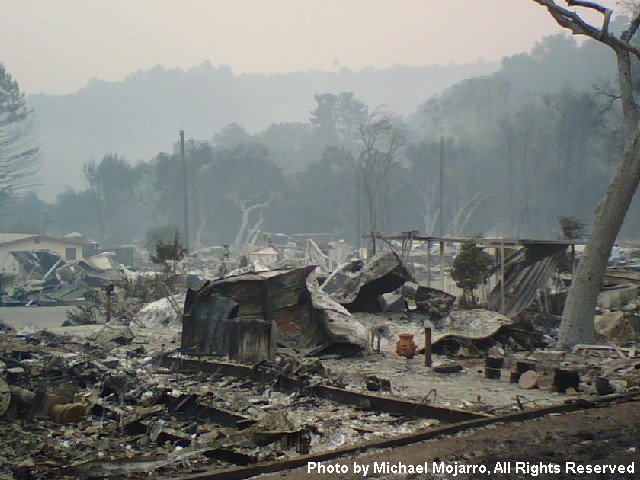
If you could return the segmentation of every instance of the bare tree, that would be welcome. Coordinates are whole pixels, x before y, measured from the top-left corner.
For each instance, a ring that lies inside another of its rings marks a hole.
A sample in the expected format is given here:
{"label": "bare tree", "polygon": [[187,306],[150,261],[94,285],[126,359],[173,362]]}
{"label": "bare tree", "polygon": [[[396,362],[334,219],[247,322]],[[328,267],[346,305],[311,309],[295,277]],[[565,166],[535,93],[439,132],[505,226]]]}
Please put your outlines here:
{"label": "bare tree", "polygon": [[[235,249],[239,251],[243,250],[246,246],[254,241],[255,237],[264,221],[263,211],[269,204],[273,196],[271,196],[264,201],[257,201],[254,199],[241,199],[236,196],[229,196],[228,199],[241,209],[241,223],[235,238],[233,245]],[[251,219],[251,215],[254,211],[258,213],[258,218],[250,225]]]}
{"label": "bare tree", "polygon": [[[438,189],[434,178],[432,181],[423,187],[421,187],[414,183],[407,183],[400,186],[402,187],[409,186],[413,187],[420,197],[419,208],[421,212],[423,220],[424,230],[427,234],[433,234],[436,230],[440,215],[438,201]],[[488,195],[482,195],[478,192],[467,199],[462,199],[458,202],[451,205],[451,210],[453,217],[446,227],[445,232],[450,236],[458,236],[463,234],[464,230],[475,212],[482,202],[492,196]]]}
{"label": "bare tree", "polygon": [[383,216],[388,203],[389,185],[389,174],[400,150],[406,143],[405,134],[403,130],[397,126],[391,113],[380,107],[370,114],[366,122],[359,127],[361,147],[360,153],[356,163],[356,177],[358,185],[366,198],[369,217],[369,232],[376,232],[378,227],[378,220]]}
{"label": "bare tree", "polygon": [[626,29],[618,36],[608,30],[613,10],[596,2],[588,1],[566,0],[567,7],[576,7],[597,12],[603,15],[602,26],[596,27],[584,20],[580,14],[551,0],[532,0],[546,8],[558,24],[578,35],[585,35],[611,48],[616,56],[617,61],[618,85],[622,107],[626,140],[624,150],[604,198],[596,207],[594,224],[581,261],[576,269],[565,307],[560,328],[559,347],[567,348],[578,343],[592,343],[594,339],[594,315],[596,302],[609,256],[640,180],[640,132],[637,124],[640,119],[640,109],[634,94],[639,79],[632,77],[632,64],[640,60],[640,50],[631,43],[640,25],[640,12],[635,1],[631,6],[632,17]]}

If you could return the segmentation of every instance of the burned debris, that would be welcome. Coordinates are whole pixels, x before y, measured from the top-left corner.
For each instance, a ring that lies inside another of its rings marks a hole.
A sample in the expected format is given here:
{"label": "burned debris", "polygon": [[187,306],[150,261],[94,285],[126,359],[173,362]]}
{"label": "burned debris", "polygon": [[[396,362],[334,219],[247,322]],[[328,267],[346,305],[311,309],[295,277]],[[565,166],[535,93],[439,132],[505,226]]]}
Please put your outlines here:
{"label": "burned debris", "polygon": [[[306,243],[294,254],[289,244],[287,267],[275,264],[270,269],[224,254],[225,270],[202,268],[207,254],[190,254],[159,272],[135,273],[119,267],[106,255],[77,262],[54,261],[41,277],[85,285],[85,302],[72,310],[66,327],[50,331],[20,332],[7,325],[0,328],[0,429],[22,428],[23,438],[12,438],[1,453],[2,475],[37,478],[135,478],[219,472],[363,446],[462,422],[491,420],[518,413],[534,414],[538,408],[568,408],[573,400],[632,394],[640,385],[640,361],[636,355],[637,307],[629,286],[604,295],[595,325],[602,345],[580,345],[571,351],[554,351],[557,325],[550,302],[564,287],[555,268],[567,245],[535,243],[490,257],[496,261],[483,286],[478,287],[476,308],[462,309],[460,292],[442,279],[450,274],[453,256],[443,256],[435,279],[436,261],[429,264],[426,277],[418,262],[425,257],[425,251],[384,250],[371,258],[331,260],[315,243]],[[309,265],[291,265],[293,258],[307,256]],[[324,260],[320,270],[311,260]]]}
{"label": "burned debris", "polygon": [[[222,343],[215,347],[211,346],[206,353],[227,354],[222,344],[231,341],[227,332],[232,323],[236,332],[247,332],[251,329],[242,327],[242,322],[252,321],[256,328],[265,334],[264,345],[275,345],[275,341],[270,339],[276,336],[280,345],[296,352],[319,352],[327,348],[339,349],[356,352],[366,350],[368,342],[365,330],[351,315],[319,289],[314,272],[315,266],[308,267],[233,275],[214,281],[197,292],[189,291],[185,303],[185,325],[199,321],[207,324],[207,329],[214,328],[212,335]],[[228,309],[217,305],[229,305],[234,304],[237,315],[241,318],[225,323],[222,318],[217,320],[210,317]]]}

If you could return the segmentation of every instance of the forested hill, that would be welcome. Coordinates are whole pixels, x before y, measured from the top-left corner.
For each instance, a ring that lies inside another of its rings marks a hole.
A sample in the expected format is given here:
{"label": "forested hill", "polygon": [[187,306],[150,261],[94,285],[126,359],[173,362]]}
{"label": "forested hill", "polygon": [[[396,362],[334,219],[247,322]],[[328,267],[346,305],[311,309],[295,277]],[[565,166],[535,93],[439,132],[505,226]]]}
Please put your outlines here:
{"label": "forested hill", "polygon": [[86,87],[71,95],[57,96],[40,94],[30,96],[27,101],[35,110],[43,156],[42,170],[43,194],[49,198],[65,185],[77,187],[83,184],[82,165],[92,158],[99,159],[107,152],[122,154],[131,161],[151,158],[160,151],[169,150],[180,128],[184,128],[190,138],[208,139],[223,126],[236,122],[251,132],[257,132],[274,123],[291,122],[309,122],[309,113],[315,106],[314,95],[318,93],[351,91],[366,103],[373,106],[384,104],[401,115],[408,113],[426,99],[465,78],[489,74],[499,68],[498,64],[482,62],[466,65],[412,67],[396,66],[385,69],[366,68],[357,72],[344,68],[336,72],[315,71],[275,75],[251,74],[235,75],[229,67],[213,67],[208,61],[187,71],[157,66],[148,71],[136,73],[119,82],[91,81]]}
{"label": "forested hill", "polygon": [[[376,124],[367,114],[383,103],[403,117],[387,114],[391,132],[399,131],[402,147],[384,179],[384,206],[377,210],[380,231],[434,231],[439,218],[437,207],[441,136],[445,161],[443,212],[445,233],[455,236],[476,234],[518,236],[522,238],[557,238],[560,217],[569,217],[590,224],[595,206],[604,194],[623,145],[622,115],[616,97],[614,54],[592,41],[580,42],[566,35],[556,35],[539,42],[531,51],[504,59],[499,70],[489,66],[410,68],[333,73],[313,72],[278,76],[238,75],[206,64],[186,72],[159,68],[135,75],[120,83],[95,82],[76,94],[64,97],[33,97],[44,151],[44,166],[50,191],[68,183],[77,186],[47,203],[33,195],[15,201],[3,212],[8,231],[37,231],[45,215],[59,234],[77,231],[106,243],[126,243],[143,237],[151,228],[180,226],[183,213],[180,158],[170,152],[180,127],[193,139],[186,152],[191,173],[190,195],[198,245],[223,244],[236,241],[246,200],[264,202],[256,221],[265,232],[330,232],[355,242],[372,215],[363,190],[363,162],[368,158],[361,142]],[[640,207],[636,198],[628,214],[622,236],[630,238],[640,236]],[[454,72],[468,78],[447,87],[445,79]],[[84,164],[91,186],[81,185]]]}

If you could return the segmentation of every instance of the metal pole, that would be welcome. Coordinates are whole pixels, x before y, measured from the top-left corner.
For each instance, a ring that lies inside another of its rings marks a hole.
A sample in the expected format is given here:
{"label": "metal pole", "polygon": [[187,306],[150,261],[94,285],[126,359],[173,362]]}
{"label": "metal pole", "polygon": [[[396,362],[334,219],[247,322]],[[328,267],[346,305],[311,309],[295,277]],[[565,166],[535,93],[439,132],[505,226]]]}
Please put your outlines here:
{"label": "metal pole", "polygon": [[431,288],[431,248],[432,244],[430,240],[427,243],[427,286]]}
{"label": "metal pole", "polygon": [[505,314],[505,255],[504,244],[501,240],[500,245],[500,313]]}
{"label": "metal pole", "polygon": [[440,261],[441,283],[441,287],[442,291],[445,291],[445,257],[444,242],[440,240]]}
{"label": "metal pole", "polygon": [[427,368],[432,366],[432,353],[431,332],[431,328],[425,327],[424,332],[425,337],[424,358],[424,364]]}
{"label": "metal pole", "polygon": [[355,189],[356,221],[356,245],[358,253],[358,257],[359,257],[361,245],[361,198],[359,186],[357,179],[355,177]]}
{"label": "metal pole", "polygon": [[439,233],[440,237],[444,237],[444,225],[443,206],[444,188],[443,190],[444,178],[444,137],[441,137],[440,142],[440,161],[439,184]]}
{"label": "metal pole", "polygon": [[182,129],[179,134],[180,136],[180,147],[182,163],[183,175],[184,204],[184,243],[185,251],[189,252],[189,238],[188,211],[188,203],[187,180],[187,171],[185,155],[184,138],[184,132]]}

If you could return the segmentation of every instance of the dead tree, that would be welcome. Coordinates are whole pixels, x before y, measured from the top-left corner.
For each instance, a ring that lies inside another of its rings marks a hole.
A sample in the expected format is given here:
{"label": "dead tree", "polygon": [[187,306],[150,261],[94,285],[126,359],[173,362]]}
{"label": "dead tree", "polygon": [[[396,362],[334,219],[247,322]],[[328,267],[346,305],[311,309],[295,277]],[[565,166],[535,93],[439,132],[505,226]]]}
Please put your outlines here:
{"label": "dead tree", "polygon": [[566,0],[567,7],[578,7],[599,12],[604,17],[600,28],[589,24],[577,13],[551,0],[532,0],[546,8],[558,24],[577,35],[585,35],[611,48],[617,59],[618,86],[620,91],[626,140],[625,147],[605,196],[596,208],[594,224],[581,261],[576,269],[564,309],[560,327],[559,348],[567,348],[579,343],[592,343],[594,339],[594,311],[610,252],[624,220],[634,194],[640,182],[640,132],[638,126],[640,115],[639,105],[634,97],[634,90],[639,80],[632,77],[632,63],[640,59],[640,50],[631,43],[640,25],[640,9],[636,6],[632,9],[633,15],[627,28],[619,36],[609,32],[609,25],[613,11],[597,2],[572,0]]}
{"label": "dead tree", "polygon": [[[241,223],[235,238],[233,245],[236,250],[241,251],[249,243],[253,241],[258,230],[261,226],[264,220],[262,210],[267,207],[271,201],[272,196],[263,202],[251,204],[252,200],[248,199],[242,200],[238,198],[229,196],[228,199],[241,209]],[[256,211],[259,213],[259,217],[251,227],[250,225],[250,217],[252,212]]]}
{"label": "dead tree", "polygon": [[[356,176],[358,185],[366,198],[369,217],[369,233],[377,232],[379,218],[384,214],[388,202],[389,188],[389,175],[394,164],[396,157],[405,143],[405,133],[395,125],[392,115],[379,107],[371,114],[366,122],[359,127],[360,139],[362,144],[359,156],[356,162]],[[375,254],[375,250],[370,253]]]}
{"label": "dead tree", "polygon": [[[433,234],[436,230],[436,226],[439,220],[440,214],[437,201],[438,192],[434,180],[422,188],[414,183],[409,183],[401,185],[401,187],[412,186],[419,195],[422,202],[419,206],[423,218],[424,230],[427,234]],[[475,212],[482,202],[490,197],[489,195],[483,196],[478,192],[466,200],[462,199],[456,204],[452,204],[452,219],[447,226],[445,230],[448,235],[453,236],[458,236],[462,235],[464,230]]]}

